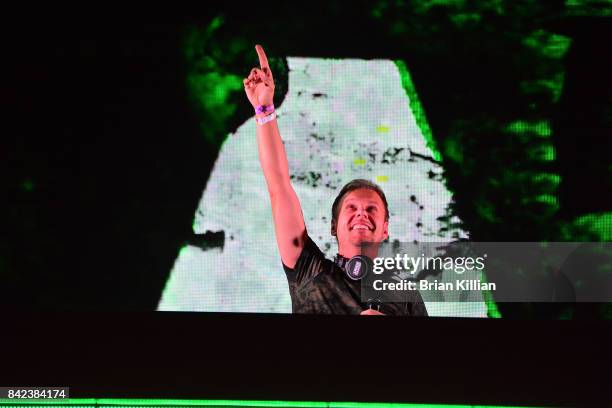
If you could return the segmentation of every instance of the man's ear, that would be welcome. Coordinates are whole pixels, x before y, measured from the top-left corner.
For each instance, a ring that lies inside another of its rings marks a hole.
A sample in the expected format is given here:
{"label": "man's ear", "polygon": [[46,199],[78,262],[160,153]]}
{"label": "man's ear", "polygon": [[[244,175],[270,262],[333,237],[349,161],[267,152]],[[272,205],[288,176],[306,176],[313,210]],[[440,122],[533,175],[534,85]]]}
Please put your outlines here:
{"label": "man's ear", "polygon": [[331,235],[333,236],[337,236],[337,228],[336,221],[334,220],[332,220],[331,227]]}
{"label": "man's ear", "polygon": [[384,239],[388,239],[389,235],[388,228],[388,221],[385,221],[383,225],[383,235]]}

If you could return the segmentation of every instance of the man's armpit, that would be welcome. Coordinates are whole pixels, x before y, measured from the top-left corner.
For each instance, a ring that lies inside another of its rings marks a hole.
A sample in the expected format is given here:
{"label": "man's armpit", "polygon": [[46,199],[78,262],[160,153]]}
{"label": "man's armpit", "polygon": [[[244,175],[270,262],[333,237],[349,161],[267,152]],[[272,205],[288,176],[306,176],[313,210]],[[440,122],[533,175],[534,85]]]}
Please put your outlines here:
{"label": "man's armpit", "polygon": [[304,245],[293,269],[283,263],[284,267],[289,279],[301,285],[318,275],[322,270],[324,266],[324,255],[308,235],[304,233]]}

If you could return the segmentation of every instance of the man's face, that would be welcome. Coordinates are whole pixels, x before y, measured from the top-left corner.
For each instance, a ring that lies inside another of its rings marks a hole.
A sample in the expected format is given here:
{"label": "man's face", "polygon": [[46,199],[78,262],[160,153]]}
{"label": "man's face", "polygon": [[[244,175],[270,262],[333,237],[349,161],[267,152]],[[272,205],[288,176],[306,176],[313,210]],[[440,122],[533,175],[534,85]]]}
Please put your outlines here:
{"label": "man's face", "polygon": [[385,219],[385,209],[384,204],[378,193],[373,190],[363,188],[352,191],[345,195],[341,203],[336,230],[336,235],[340,247],[347,244],[355,246],[359,246],[363,242],[381,242],[388,238],[388,223]]}

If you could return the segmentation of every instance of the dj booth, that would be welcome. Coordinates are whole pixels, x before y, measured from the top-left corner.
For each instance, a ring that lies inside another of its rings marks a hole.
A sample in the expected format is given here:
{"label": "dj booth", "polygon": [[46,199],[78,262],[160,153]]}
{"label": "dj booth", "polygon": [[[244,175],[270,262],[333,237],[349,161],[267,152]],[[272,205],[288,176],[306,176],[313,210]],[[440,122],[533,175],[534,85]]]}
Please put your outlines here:
{"label": "dj booth", "polygon": [[2,400],[2,406],[22,404],[97,406],[185,406],[189,405],[297,407],[342,406],[388,406],[392,403],[409,404],[396,406],[478,405],[497,406],[585,406],[608,400],[608,376],[604,375],[610,362],[612,337],[606,323],[598,321],[528,321],[438,318],[367,318],[361,317],[178,313],[57,313],[53,314],[25,314],[4,316],[3,357],[0,384],[13,387],[69,387],[69,400]]}

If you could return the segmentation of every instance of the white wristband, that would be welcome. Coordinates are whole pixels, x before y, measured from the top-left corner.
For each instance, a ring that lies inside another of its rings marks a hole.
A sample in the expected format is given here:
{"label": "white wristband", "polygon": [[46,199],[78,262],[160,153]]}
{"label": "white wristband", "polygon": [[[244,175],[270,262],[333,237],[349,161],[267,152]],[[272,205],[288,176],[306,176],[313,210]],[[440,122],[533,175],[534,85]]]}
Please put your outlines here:
{"label": "white wristband", "polygon": [[258,125],[262,125],[272,120],[276,119],[276,113],[274,112],[271,114],[260,118],[256,118],[256,122]]}

